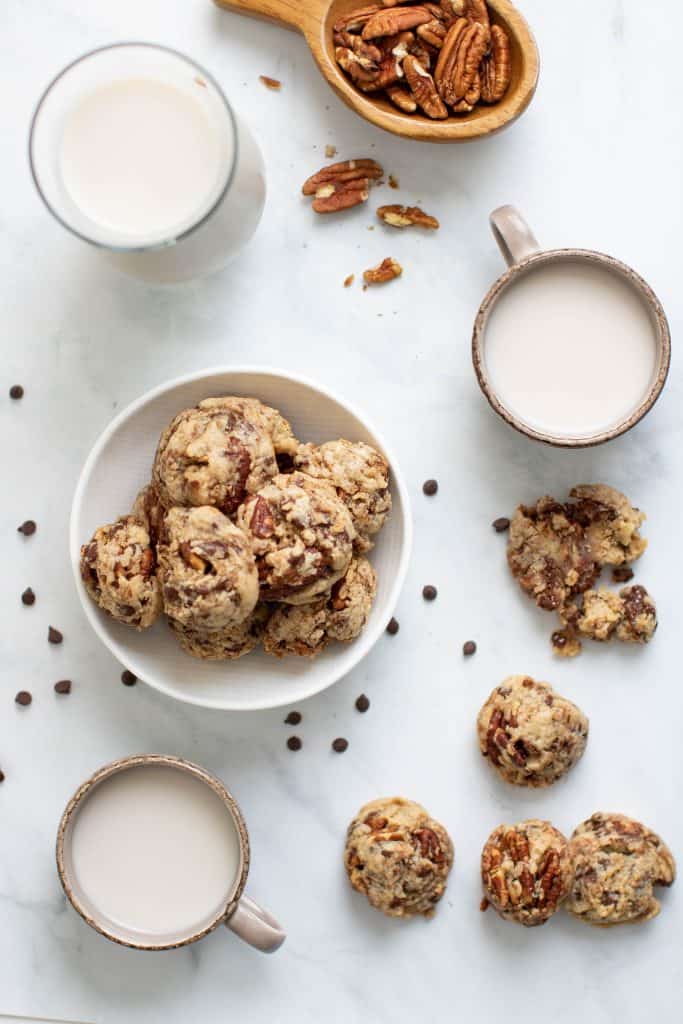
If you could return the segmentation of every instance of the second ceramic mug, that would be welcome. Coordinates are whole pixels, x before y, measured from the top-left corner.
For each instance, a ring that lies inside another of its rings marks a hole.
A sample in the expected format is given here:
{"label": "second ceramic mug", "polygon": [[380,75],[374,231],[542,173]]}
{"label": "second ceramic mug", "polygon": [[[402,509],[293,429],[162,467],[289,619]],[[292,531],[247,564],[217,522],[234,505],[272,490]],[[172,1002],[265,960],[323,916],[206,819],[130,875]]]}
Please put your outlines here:
{"label": "second ceramic mug", "polygon": [[602,253],[579,249],[542,250],[527,223],[513,206],[502,206],[490,215],[491,229],[509,268],[493,285],[482,302],[475,321],[471,354],[479,384],[490,405],[507,423],[530,438],[563,447],[583,447],[603,443],[628,431],[651,409],[664,387],[670,363],[670,334],[663,308],[649,285],[630,266]]}
{"label": "second ceramic mug", "polygon": [[71,904],[91,927],[114,942],[139,950],[164,950],[183,946],[202,938],[222,923],[249,944],[263,952],[275,952],[286,937],[277,921],[244,894],[250,860],[249,840],[245,822],[235,800],[220,781],[198,765],[167,755],[139,755],[107,764],[79,788],[68,804],[58,828],[56,855],[60,881]]}

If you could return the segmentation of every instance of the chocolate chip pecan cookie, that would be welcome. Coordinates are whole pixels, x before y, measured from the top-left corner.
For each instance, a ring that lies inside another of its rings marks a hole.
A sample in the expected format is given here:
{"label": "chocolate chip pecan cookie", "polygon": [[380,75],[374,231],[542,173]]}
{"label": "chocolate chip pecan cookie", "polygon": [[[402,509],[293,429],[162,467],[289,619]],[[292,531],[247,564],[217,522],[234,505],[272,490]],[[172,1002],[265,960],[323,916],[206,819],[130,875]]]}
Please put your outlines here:
{"label": "chocolate chip pecan cookie", "polygon": [[262,599],[293,604],[305,604],[329,594],[334,583],[345,574],[350,564],[356,533],[349,511],[330,484],[299,472],[279,474],[256,494],[249,497],[237,512],[237,522],[252,538],[257,563]]}
{"label": "chocolate chip pecan cookie", "polygon": [[132,513],[146,528],[150,536],[152,547],[156,547],[164,516],[166,511],[160,502],[155,488],[150,484],[143,488],[136,497]]}
{"label": "chocolate chip pecan cookie", "polygon": [[453,845],[444,827],[432,818],[421,805],[400,797],[375,800],[363,806],[348,828],[344,857],[345,867],[352,887],[365,895],[373,907],[392,917],[431,916],[444,892],[453,861]]}
{"label": "chocolate chip pecan cookie", "polygon": [[81,547],[80,569],[81,577],[88,593],[95,603],[117,621],[134,626],[140,630],[150,627],[162,611],[161,591],[155,573],[155,555],[147,528],[133,515],[119,518],[115,523],[99,527],[89,542]]}
{"label": "chocolate chip pecan cookie", "polygon": [[216,398],[206,399],[199,403],[198,409],[210,411],[221,408],[243,417],[264,433],[270,437],[276,455],[286,455],[293,456],[299,446],[299,442],[293,432],[291,425],[278,410],[265,404],[256,398],[231,396],[225,396]]}
{"label": "chocolate chip pecan cookie", "polygon": [[180,645],[186,652],[199,659],[215,661],[224,660],[234,660],[248,654],[256,648],[262,639],[264,629],[270,614],[269,606],[258,603],[253,612],[242,622],[217,631],[204,631],[182,625],[175,620],[169,618],[169,624]]}
{"label": "chocolate chip pecan cookie", "polygon": [[227,404],[228,400],[216,399],[201,403],[199,407],[184,410],[175,417],[161,436],[153,465],[153,484],[162,505],[167,509],[176,506],[214,506],[231,517],[247,495],[256,491],[278,472],[271,433],[244,414],[240,409]]}
{"label": "chocolate chip pecan cookie", "polygon": [[158,575],[162,590],[164,612],[179,623],[201,631],[216,631],[239,625],[254,611],[258,598],[258,577],[250,538],[215,507],[204,506],[195,508],[172,507],[166,514],[158,544]]}
{"label": "chocolate chip pecan cookie", "polygon": [[304,605],[281,605],[274,611],[267,624],[263,640],[265,652],[281,657],[288,655],[314,657],[323,650],[331,640],[349,642],[360,635],[368,618],[376,592],[376,573],[365,557],[352,560],[345,576],[334,584],[329,597]]}
{"label": "chocolate chip pecan cookie", "polygon": [[589,731],[588,719],[576,705],[557,694],[549,684],[535,681],[526,675],[510,676],[493,691],[479,713],[477,724],[480,749],[504,780],[512,784],[534,787],[548,787],[565,775],[584,753]]}
{"label": "chocolate chip pecan cookie", "polygon": [[483,849],[481,861],[481,874],[485,898],[503,918],[529,927],[543,924],[555,913],[570,891],[573,875],[567,840],[550,822],[532,819],[511,826],[502,824],[492,832]]}
{"label": "chocolate chip pecan cookie", "polygon": [[655,917],[660,912],[660,904],[653,892],[655,885],[670,886],[676,878],[675,859],[660,837],[642,824],[622,814],[597,813],[575,829],[570,841],[569,848],[575,879],[563,908],[586,923],[603,926],[643,922]]}
{"label": "chocolate chip pecan cookie", "polygon": [[300,445],[294,458],[295,464],[301,471],[316,478],[328,481],[335,487],[339,496],[348,508],[357,532],[356,550],[367,551],[372,547],[374,537],[383,526],[391,510],[391,496],[389,488],[389,466],[383,455],[368,444],[340,439],[317,446],[312,444]]}

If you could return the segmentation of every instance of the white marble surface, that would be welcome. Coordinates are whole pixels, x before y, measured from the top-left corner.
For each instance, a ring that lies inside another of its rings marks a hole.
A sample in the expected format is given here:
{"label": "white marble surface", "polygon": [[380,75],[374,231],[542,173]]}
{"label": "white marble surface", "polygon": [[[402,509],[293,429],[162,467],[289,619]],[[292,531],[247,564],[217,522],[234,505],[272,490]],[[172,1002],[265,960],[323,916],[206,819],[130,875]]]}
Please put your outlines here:
{"label": "white marble surface", "polygon": [[[166,1021],[333,1022],[496,1021],[672,1022],[679,1019],[681,896],[677,887],[664,895],[664,912],[650,925],[602,933],[560,916],[540,931],[517,929],[478,911],[478,856],[492,826],[538,814],[567,830],[596,809],[619,809],[645,819],[683,856],[679,595],[683,406],[677,358],[664,397],[644,424],[609,447],[577,454],[547,450],[517,436],[494,418],[477,391],[469,360],[469,332],[478,301],[502,266],[486,224],[489,210],[506,201],[520,205],[543,243],[601,248],[633,264],[653,284],[669,313],[675,343],[683,312],[680,283],[682,143],[676,33],[683,30],[683,12],[673,0],[644,7],[634,0],[523,1],[543,54],[540,89],[529,113],[508,133],[463,149],[402,143],[357,120],[328,90],[296,35],[219,12],[204,0],[91,0],[3,0],[0,264],[4,295],[0,420],[3,448],[0,764],[8,777],[0,789],[0,1011],[124,1024]],[[74,484],[88,449],[115,411],[153,385],[184,372],[231,361],[287,365],[334,387],[366,408],[399,453],[414,496],[417,545],[398,612],[402,631],[384,639],[352,676],[303,707],[303,751],[289,754],[281,711],[230,716],[181,707],[140,685],[128,690],[118,682],[120,669],[85,625],[67,565],[67,521]],[[211,68],[253,127],[266,156],[270,191],[262,227],[238,263],[226,274],[172,290],[156,290],[116,275],[51,221],[31,187],[26,160],[27,125],[34,101],[53,72],[90,46],[128,38],[156,40],[185,50]],[[290,940],[274,958],[261,957],[222,931],[191,949],[158,955],[139,955],[100,940],[63,902],[53,864],[53,837],[62,806],[79,782],[102,762],[141,750],[173,752],[198,760],[223,777],[241,801],[254,841],[250,893],[270,906],[288,927]],[[557,664],[548,652],[549,621],[518,594],[505,573],[504,544],[489,525],[517,502],[585,480],[604,480],[622,488],[647,510],[651,547],[637,569],[660,603],[661,629],[648,650],[594,649],[572,664]],[[458,856],[446,899],[431,923],[386,921],[348,890],[339,861],[345,825],[362,801],[396,791],[423,801],[454,836]],[[503,675],[522,671],[550,680],[584,707],[593,724],[588,753],[566,784],[537,793],[503,789],[476,751],[472,726],[479,704]],[[436,237],[368,232],[373,208],[318,222],[298,194],[301,181],[321,164],[328,141],[344,156],[375,155],[402,183],[390,201],[422,200],[444,225]],[[375,292],[342,289],[342,279],[391,253],[406,266],[403,280]],[[281,94],[268,93],[256,80],[260,72],[283,79]],[[38,534],[26,541],[15,530],[26,516],[39,521]],[[66,676],[75,683],[71,697],[56,699],[51,684]],[[437,499],[424,499],[419,485],[434,474],[441,484]],[[19,710],[12,699],[21,687],[34,692],[33,706]],[[440,587],[437,603],[425,605],[419,591],[427,581]],[[329,742],[340,733],[351,740],[345,756],[332,755]],[[464,663],[459,648],[470,637],[480,644],[476,657]],[[27,388],[22,403],[10,403],[6,389],[17,381]],[[66,634],[61,648],[45,642],[50,622]],[[18,596],[28,584],[38,593],[34,608],[23,608]],[[352,705],[361,690],[373,701],[364,717]]]}

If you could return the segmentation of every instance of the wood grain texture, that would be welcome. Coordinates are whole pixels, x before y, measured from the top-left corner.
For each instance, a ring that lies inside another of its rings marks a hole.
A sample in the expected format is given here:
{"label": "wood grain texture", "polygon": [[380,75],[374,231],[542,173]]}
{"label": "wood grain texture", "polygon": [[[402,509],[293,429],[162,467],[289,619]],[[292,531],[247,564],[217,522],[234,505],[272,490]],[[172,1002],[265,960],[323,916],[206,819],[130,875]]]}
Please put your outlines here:
{"label": "wood grain texture", "polygon": [[387,98],[362,94],[340,69],[335,60],[331,27],[340,16],[363,5],[362,0],[214,0],[223,8],[298,30],[305,36],[314,58],[326,80],[344,103],[369,122],[396,135],[415,140],[442,143],[467,142],[497,133],[512,123],[525,111],[532,99],[536,88],[540,64],[538,51],[533,35],[525,20],[509,0],[491,0],[488,4],[491,21],[501,25],[510,36],[512,61],[512,80],[505,96],[497,105],[476,107],[470,114],[436,122],[421,114],[406,114],[396,109]]}

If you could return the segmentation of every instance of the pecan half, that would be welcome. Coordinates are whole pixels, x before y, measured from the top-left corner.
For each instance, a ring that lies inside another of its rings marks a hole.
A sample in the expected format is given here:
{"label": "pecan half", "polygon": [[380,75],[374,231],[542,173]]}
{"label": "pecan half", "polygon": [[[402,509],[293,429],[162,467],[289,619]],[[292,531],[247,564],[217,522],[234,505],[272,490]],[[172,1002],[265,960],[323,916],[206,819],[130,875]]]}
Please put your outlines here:
{"label": "pecan half", "polygon": [[342,69],[358,84],[369,83],[376,79],[380,69],[378,63],[367,57],[359,55],[349,48],[340,46],[335,48],[335,58]]}
{"label": "pecan half", "polygon": [[448,116],[448,112],[438,93],[434,80],[429,72],[425,70],[415,56],[410,55],[403,61],[403,68],[411,93],[419,106],[431,119],[443,119]]}
{"label": "pecan half", "polygon": [[405,113],[414,113],[417,109],[417,105],[410,92],[404,86],[394,83],[385,89],[386,94],[393,104]]}
{"label": "pecan half", "polygon": [[274,529],[274,521],[272,513],[266,500],[258,495],[254,501],[253,506],[253,510],[250,522],[250,529],[254,536],[261,539],[265,539],[273,535]]}
{"label": "pecan half", "polygon": [[206,564],[202,558],[200,558],[198,554],[194,552],[189,542],[186,541],[180,544],[179,549],[179,553],[187,565],[199,572],[203,572],[206,566]]}
{"label": "pecan half", "polygon": [[312,205],[313,210],[319,214],[328,214],[351,208],[367,201],[369,193],[369,179],[361,179],[357,181],[343,182],[331,182],[321,185],[316,192]]}
{"label": "pecan half", "polygon": [[490,21],[487,6],[485,0],[465,0],[464,4],[463,15],[471,22],[480,24],[486,32],[487,40],[490,30]]}
{"label": "pecan half", "polygon": [[377,64],[381,61],[383,54],[381,49],[373,44],[366,42],[359,36],[346,31],[335,33],[334,41],[337,45],[352,50],[356,57],[363,58],[367,61]]}
{"label": "pecan half", "polygon": [[481,99],[487,103],[494,103],[500,101],[507,91],[511,80],[511,54],[509,38],[503,29],[497,25],[492,25],[491,30],[490,53],[484,57],[481,69]]}
{"label": "pecan half", "polygon": [[403,75],[401,63],[395,56],[389,55],[383,59],[375,76],[366,82],[357,82],[358,87],[365,92],[371,92],[380,91],[397,82]]}
{"label": "pecan half", "polygon": [[315,195],[320,187],[331,182],[338,183],[353,181],[359,181],[363,179],[380,179],[383,175],[383,168],[373,159],[362,158],[339,162],[322,168],[303,183],[302,190],[303,195]]}
{"label": "pecan half", "polygon": [[402,228],[417,226],[434,230],[439,228],[439,221],[426,213],[416,206],[409,207],[397,204],[383,206],[377,209],[377,215],[380,220],[393,227]]}
{"label": "pecan half", "polygon": [[377,4],[373,4],[359,9],[348,14],[337,20],[333,27],[334,33],[345,31],[355,33],[360,32],[369,19],[382,9],[381,5]]}
{"label": "pecan half", "polygon": [[384,259],[381,263],[374,267],[364,271],[363,277],[367,284],[376,284],[385,283],[399,277],[402,273],[402,267],[393,258],[389,257]]}
{"label": "pecan half", "polygon": [[466,98],[476,84],[480,65],[488,46],[486,30],[479,23],[471,23],[463,18],[457,20],[449,29],[444,40],[435,71],[435,82],[439,93],[443,100],[450,105],[454,105]]}
{"label": "pecan half", "polygon": [[445,24],[441,21],[435,19],[431,21],[419,26],[416,31],[418,36],[423,40],[432,46],[440,50],[447,31]]}
{"label": "pecan half", "polygon": [[431,13],[421,6],[407,7],[398,6],[381,10],[372,16],[364,25],[362,31],[362,37],[366,40],[395,34],[402,31],[413,28],[432,19]]}

